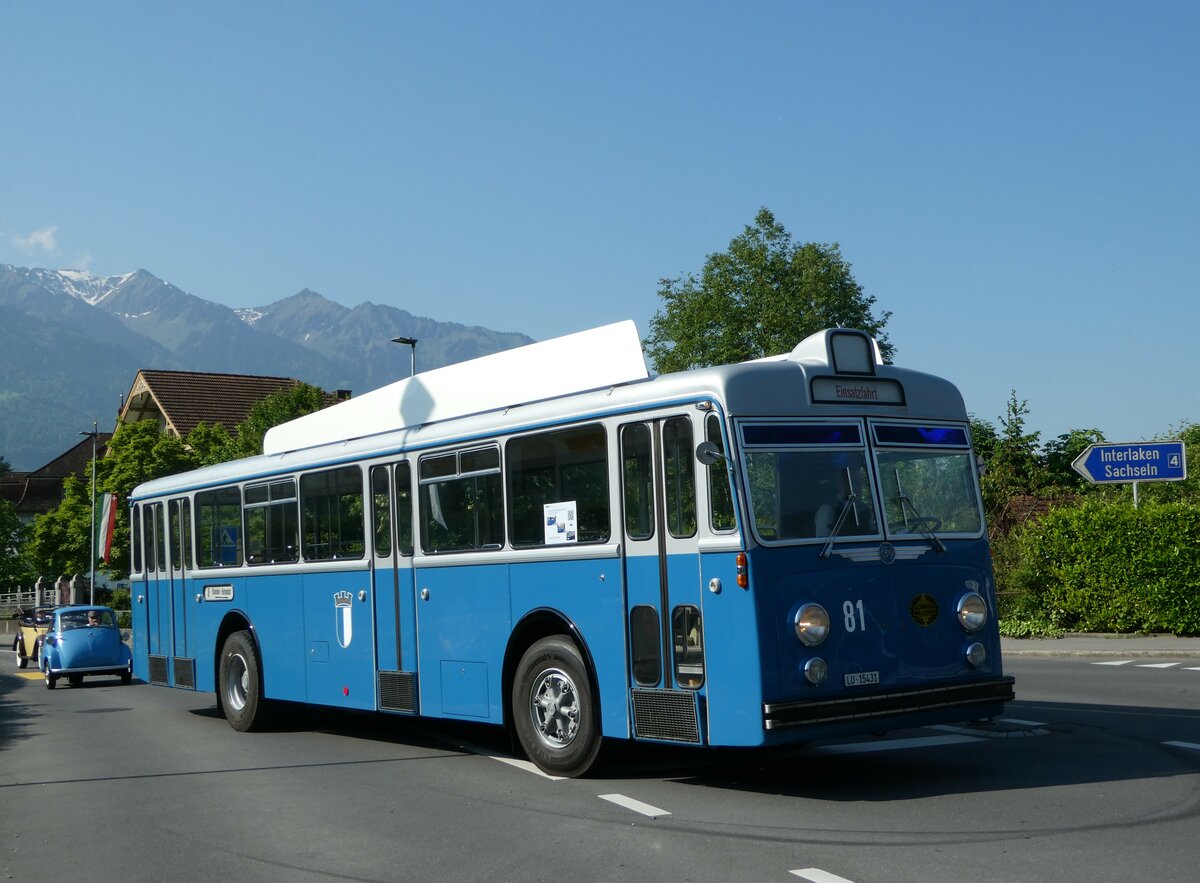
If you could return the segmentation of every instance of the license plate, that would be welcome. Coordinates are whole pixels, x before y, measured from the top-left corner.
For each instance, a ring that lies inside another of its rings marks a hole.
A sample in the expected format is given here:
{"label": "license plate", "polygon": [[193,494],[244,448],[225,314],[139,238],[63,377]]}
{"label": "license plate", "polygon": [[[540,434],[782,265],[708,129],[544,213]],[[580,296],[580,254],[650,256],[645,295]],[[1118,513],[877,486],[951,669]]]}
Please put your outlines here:
{"label": "license plate", "polygon": [[878,684],[880,680],[878,671],[849,673],[844,676],[844,685],[848,687],[854,686],[871,685]]}

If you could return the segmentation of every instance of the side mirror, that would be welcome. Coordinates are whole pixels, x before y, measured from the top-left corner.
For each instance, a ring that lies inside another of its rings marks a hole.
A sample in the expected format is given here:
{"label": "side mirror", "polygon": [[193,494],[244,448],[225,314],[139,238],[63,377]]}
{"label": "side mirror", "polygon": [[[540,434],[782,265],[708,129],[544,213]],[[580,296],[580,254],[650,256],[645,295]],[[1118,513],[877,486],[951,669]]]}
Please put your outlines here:
{"label": "side mirror", "polygon": [[709,441],[703,441],[697,446],[695,454],[698,461],[701,465],[708,466],[712,466],[727,459],[720,449],[715,443]]}

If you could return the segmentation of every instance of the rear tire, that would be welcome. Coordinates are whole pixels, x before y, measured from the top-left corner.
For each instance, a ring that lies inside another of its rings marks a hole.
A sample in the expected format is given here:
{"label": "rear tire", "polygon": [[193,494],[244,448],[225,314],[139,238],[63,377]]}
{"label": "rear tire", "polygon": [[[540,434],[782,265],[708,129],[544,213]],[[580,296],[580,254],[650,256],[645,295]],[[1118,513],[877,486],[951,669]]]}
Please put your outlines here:
{"label": "rear tire", "polygon": [[512,711],[517,736],[526,754],[535,765],[548,774],[573,777],[583,776],[594,764],[601,746],[597,708],[587,670],[579,651],[571,640],[561,635],[542,639],[529,648],[523,656],[515,674],[512,690]]}
{"label": "rear tire", "polygon": [[261,664],[253,641],[248,631],[238,631],[229,635],[222,649],[217,687],[219,704],[227,720],[234,729],[243,732],[263,729],[267,722],[268,703],[262,698]]}
{"label": "rear tire", "polygon": [[45,673],[45,682],[47,689],[51,690],[55,689],[58,676],[47,670]]}
{"label": "rear tire", "polygon": [[28,666],[29,658],[24,654],[19,637],[15,645],[14,650],[16,654],[17,662],[17,667],[20,669],[24,669]]}
{"label": "rear tire", "polygon": [[129,665],[120,675],[121,683],[127,685],[131,683],[132,677],[132,661]]}

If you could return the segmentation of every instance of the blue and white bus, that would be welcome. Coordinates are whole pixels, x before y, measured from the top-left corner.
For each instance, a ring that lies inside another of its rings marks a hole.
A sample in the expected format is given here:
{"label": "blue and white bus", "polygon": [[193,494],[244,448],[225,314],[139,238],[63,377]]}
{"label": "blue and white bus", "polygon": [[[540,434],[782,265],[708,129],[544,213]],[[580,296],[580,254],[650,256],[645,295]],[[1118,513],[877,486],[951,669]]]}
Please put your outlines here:
{"label": "blue and white bus", "polygon": [[135,675],[153,684],[216,693],[219,708],[238,731],[263,727],[273,701],[286,701],[511,726],[529,758],[548,774],[581,775],[593,765],[603,738],[712,746],[766,746],[995,716],[1013,696],[1013,680],[1002,673],[991,562],[965,406],[954,385],[938,377],[883,364],[876,341],[860,331],[833,329],[811,336],[783,357],[649,377],[634,324],[621,323],[421,374],[269,431],[262,455],[146,482],[132,494]]}

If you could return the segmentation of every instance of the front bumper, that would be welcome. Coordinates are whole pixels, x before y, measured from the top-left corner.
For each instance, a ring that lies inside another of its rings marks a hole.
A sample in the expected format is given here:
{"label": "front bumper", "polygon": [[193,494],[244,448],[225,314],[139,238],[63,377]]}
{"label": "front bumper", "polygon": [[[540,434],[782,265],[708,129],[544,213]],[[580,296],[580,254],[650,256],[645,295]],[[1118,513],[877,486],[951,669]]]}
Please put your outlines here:
{"label": "front bumper", "polygon": [[[778,703],[764,703],[763,708],[763,725],[766,730],[906,715],[949,708],[963,708],[963,718],[992,715],[999,706],[1014,699],[1014,677],[1001,677],[987,680],[945,686],[885,691],[845,698]],[[988,710],[981,714],[972,714],[972,706]]]}

